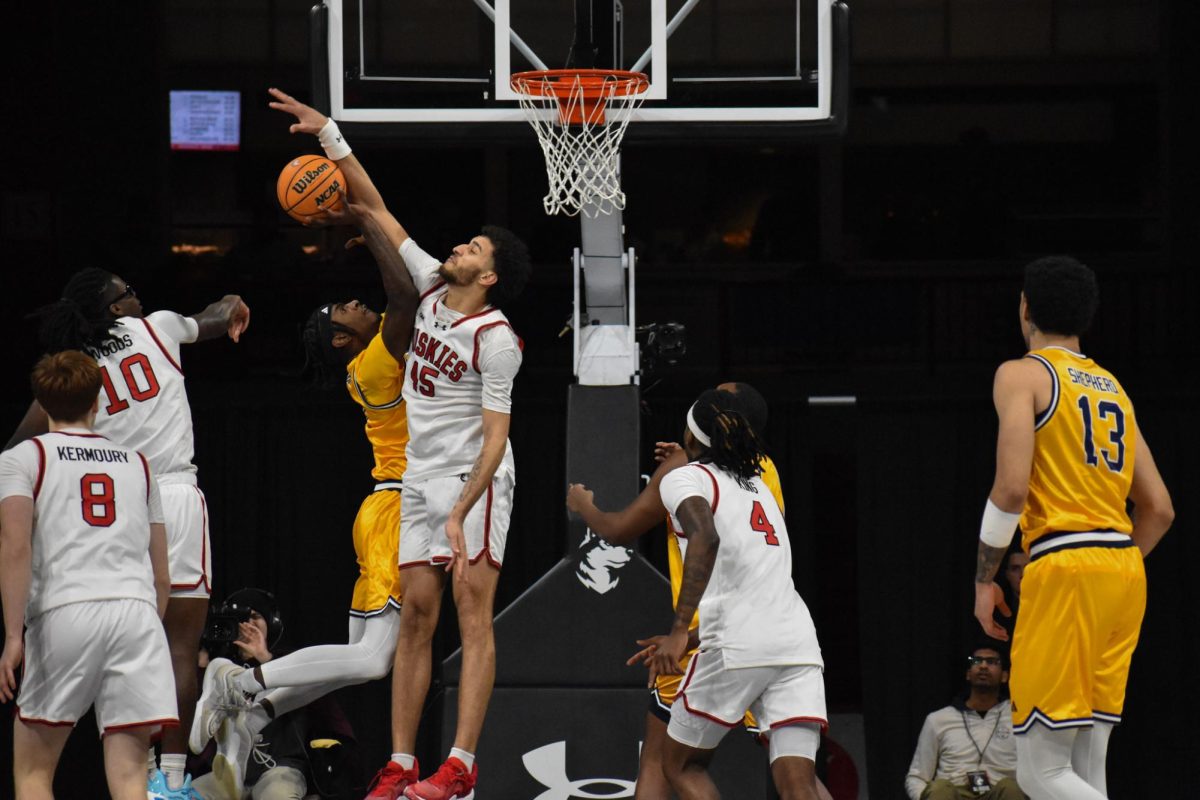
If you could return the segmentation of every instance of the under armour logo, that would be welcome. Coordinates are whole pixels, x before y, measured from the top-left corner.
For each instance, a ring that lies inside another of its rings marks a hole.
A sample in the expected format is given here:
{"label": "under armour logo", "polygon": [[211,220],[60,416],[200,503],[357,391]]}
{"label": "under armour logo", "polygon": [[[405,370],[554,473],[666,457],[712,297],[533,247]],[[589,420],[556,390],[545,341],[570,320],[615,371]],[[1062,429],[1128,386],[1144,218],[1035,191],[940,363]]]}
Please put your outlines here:
{"label": "under armour logo", "polygon": [[[533,800],[570,800],[575,797],[587,800],[615,800],[619,798],[630,798],[634,796],[635,782],[616,778],[591,778],[571,781],[566,772],[566,741],[559,741],[539,748],[523,755],[522,760],[527,772],[548,790],[536,796]],[[593,784],[620,787],[615,792],[595,793],[586,789]]]}

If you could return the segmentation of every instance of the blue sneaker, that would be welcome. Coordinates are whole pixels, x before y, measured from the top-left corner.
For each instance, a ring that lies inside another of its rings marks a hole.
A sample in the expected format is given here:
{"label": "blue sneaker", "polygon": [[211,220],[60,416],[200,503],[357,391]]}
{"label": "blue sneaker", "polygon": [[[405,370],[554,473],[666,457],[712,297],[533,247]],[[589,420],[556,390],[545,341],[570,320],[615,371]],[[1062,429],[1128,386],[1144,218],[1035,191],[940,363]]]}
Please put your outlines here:
{"label": "blue sneaker", "polygon": [[186,775],[183,785],[178,789],[170,789],[164,774],[161,770],[155,770],[148,780],[147,793],[148,800],[204,800],[203,796],[191,786],[191,775]]}

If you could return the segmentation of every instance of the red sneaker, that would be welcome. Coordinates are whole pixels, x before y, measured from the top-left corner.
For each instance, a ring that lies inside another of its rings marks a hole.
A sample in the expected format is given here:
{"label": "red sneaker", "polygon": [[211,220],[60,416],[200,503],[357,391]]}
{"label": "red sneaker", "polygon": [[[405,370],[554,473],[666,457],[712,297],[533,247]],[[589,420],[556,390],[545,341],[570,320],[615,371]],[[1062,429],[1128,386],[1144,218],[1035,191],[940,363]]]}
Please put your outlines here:
{"label": "red sneaker", "polygon": [[469,772],[462,761],[452,755],[430,778],[410,786],[404,791],[404,797],[410,800],[473,800],[478,773],[477,764]]}
{"label": "red sneaker", "polygon": [[368,788],[368,793],[363,800],[398,800],[409,785],[416,783],[419,779],[419,767],[415,761],[412,769],[405,770],[398,763],[389,760],[387,764],[376,774]]}

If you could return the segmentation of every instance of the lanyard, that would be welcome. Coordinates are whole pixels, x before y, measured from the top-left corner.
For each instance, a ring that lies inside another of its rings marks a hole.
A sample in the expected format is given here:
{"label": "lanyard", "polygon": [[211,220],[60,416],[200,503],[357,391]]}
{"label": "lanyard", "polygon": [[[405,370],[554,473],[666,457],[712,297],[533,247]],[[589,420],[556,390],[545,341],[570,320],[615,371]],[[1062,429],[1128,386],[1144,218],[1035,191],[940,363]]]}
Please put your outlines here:
{"label": "lanyard", "polygon": [[998,713],[991,733],[981,749],[970,731],[966,710],[961,711],[964,724],[964,728],[971,742],[978,754],[977,766],[982,766],[984,755],[998,728],[999,723],[1003,717],[1002,713]]}

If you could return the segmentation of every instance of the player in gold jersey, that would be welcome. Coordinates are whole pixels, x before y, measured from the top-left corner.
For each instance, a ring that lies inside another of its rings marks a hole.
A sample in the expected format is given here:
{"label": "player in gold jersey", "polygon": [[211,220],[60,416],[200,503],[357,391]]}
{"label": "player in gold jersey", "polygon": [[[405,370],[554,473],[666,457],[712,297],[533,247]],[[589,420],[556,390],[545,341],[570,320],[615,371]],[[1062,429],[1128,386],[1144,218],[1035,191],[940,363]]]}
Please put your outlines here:
{"label": "player in gold jersey", "polygon": [[1105,760],[1109,736],[1122,711],[1129,668],[1145,608],[1146,586],[1142,561],[1166,532],[1174,517],[1171,500],[1135,418],[1133,405],[1117,378],[1080,352],[1080,337],[1089,327],[1099,300],[1094,272],[1072,258],[1051,256],[1027,265],[1019,319],[1029,353],[1025,357],[1002,364],[996,373],[993,394],[999,420],[996,477],[982,518],[977,566],[975,615],[988,635],[1005,641],[1008,636],[992,617],[1001,592],[992,580],[1019,523],[1023,533],[1022,547],[1032,557],[1023,577],[1020,614],[1013,639],[1011,682],[1014,728],[1018,735],[1018,781],[1025,792],[1038,800],[1097,800],[1106,797]]}
{"label": "player in gold jersey", "polygon": [[[319,378],[342,372],[350,397],[363,408],[366,434],[373,449],[375,489],[362,503],[354,523],[353,540],[360,571],[351,600],[348,644],[309,647],[247,670],[217,658],[208,667],[190,743],[197,753],[212,735],[219,744],[213,772],[232,796],[238,796],[246,758],[255,735],[278,715],[303,706],[335,688],[383,677],[391,668],[398,635],[401,588],[398,560],[402,481],[406,467],[407,421],[402,396],[405,356],[411,339],[418,295],[404,263],[369,209],[346,198],[347,212],[326,215],[337,221],[357,224],[379,267],[387,297],[387,311],[381,316],[356,300],[322,305],[312,314],[303,332],[309,365]],[[243,695],[255,696],[248,708],[237,708]],[[367,191],[369,187],[355,185],[355,191]]]}
{"label": "player in gold jersey", "polygon": [[[659,464],[646,487],[629,506],[617,512],[604,512],[595,506],[592,492],[580,484],[573,484],[568,488],[567,507],[579,514],[592,532],[612,545],[629,546],[639,537],[659,524],[664,517],[658,486],[667,473],[687,463],[686,453],[676,443],[656,443],[655,457]],[[635,800],[649,800],[671,796],[671,788],[663,774],[662,757],[671,706],[688,663],[698,647],[698,613],[691,624],[688,651],[681,665],[681,675],[658,675],[651,683],[651,696],[640,755]],[[734,394],[739,406],[753,430],[762,431],[767,423],[767,405],[759,392],[748,384],[731,382],[718,385],[717,389]],[[677,602],[682,581],[683,553],[678,536],[667,519],[668,561],[673,607]],[[785,510],[778,470],[767,456],[762,463],[762,478],[781,509]],[[630,665],[649,660],[663,636],[637,642],[645,648],[628,660]],[[753,732],[757,732],[753,717],[747,712],[744,723]],[[822,800],[829,795],[818,780]]]}

